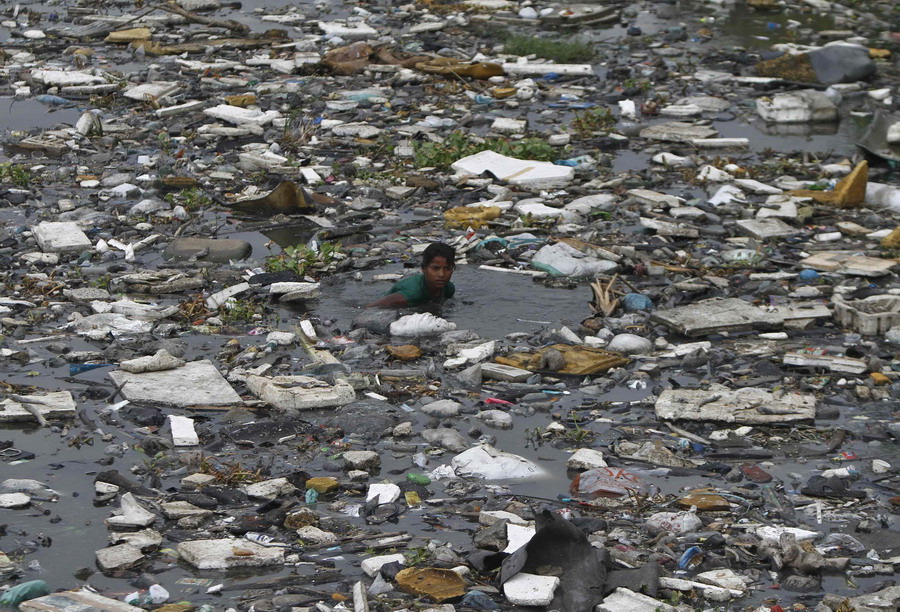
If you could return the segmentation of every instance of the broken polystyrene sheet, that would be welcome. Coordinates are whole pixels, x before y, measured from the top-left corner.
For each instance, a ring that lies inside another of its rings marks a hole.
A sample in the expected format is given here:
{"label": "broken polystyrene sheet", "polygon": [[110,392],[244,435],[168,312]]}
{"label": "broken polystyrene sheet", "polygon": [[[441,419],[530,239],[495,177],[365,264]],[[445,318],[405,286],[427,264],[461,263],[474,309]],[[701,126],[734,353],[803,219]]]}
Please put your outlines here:
{"label": "broken polystyrene sheet", "polygon": [[226,104],[202,110],[205,115],[231,123],[235,125],[250,125],[265,126],[282,115],[277,111],[272,110],[264,112],[258,109],[246,109]]}
{"label": "broken polystyrene sheet", "polygon": [[889,274],[897,265],[897,261],[893,259],[884,259],[865,256],[853,251],[822,251],[798,262],[801,266],[824,272],[834,272],[854,276],[879,277]]}
{"label": "broken polystyrene sheet", "polygon": [[153,523],[156,519],[156,515],[142,507],[137,501],[131,493],[125,493],[121,499],[121,506],[119,510],[114,511],[113,516],[109,517],[105,522],[108,528],[112,529],[133,528],[142,528],[147,527]]}
{"label": "broken polystyrene sheet", "polygon": [[92,244],[90,240],[75,222],[53,222],[43,221],[32,229],[35,238],[42,251],[49,253],[77,253],[91,248]]}
{"label": "broken polystyrene sheet", "polygon": [[804,367],[821,368],[832,372],[859,375],[869,370],[868,364],[865,360],[848,357],[836,354],[829,354],[829,350],[809,348],[802,350],[786,352],[781,361],[786,365]]}
{"label": "broken polystyrene sheet", "polygon": [[71,612],[77,610],[111,612],[142,612],[143,608],[138,607],[104,596],[85,588],[78,591],[66,591],[54,593],[22,602],[17,608],[22,612]]}
{"label": "broken polystyrene sheet", "polygon": [[670,605],[641,593],[638,593],[624,587],[619,587],[612,593],[604,598],[602,602],[595,608],[595,612],[676,612],[676,608]]}
{"label": "broken polystyrene sheet", "polygon": [[737,298],[729,298],[722,300],[710,300],[666,310],[655,310],[650,318],[680,333],[692,337],[723,332],[760,330],[764,331],[780,329],[784,322],[784,318],[776,312],[770,312]]}
{"label": "broken polystyrene sheet", "polygon": [[112,371],[108,374],[115,384],[122,387],[122,395],[131,402],[143,401],[174,406],[207,405],[223,406],[243,404],[243,401],[210,361],[204,360],[189,363],[179,368],[155,372],[132,373],[121,370]]}
{"label": "broken polystyrene sheet", "polygon": [[4,398],[0,403],[0,422],[20,422],[63,419],[76,417],[76,403],[70,391],[58,391],[60,392],[37,393]]}
{"label": "broken polystyrene sheet", "polygon": [[452,164],[451,168],[460,175],[476,177],[488,173],[500,180],[515,185],[536,189],[544,189],[562,187],[570,183],[574,176],[574,168],[566,166],[558,166],[549,162],[524,160],[506,156],[490,151],[483,151],[476,154],[462,158]]}
{"label": "broken polystyrene sheet", "polygon": [[655,408],[657,417],[664,420],[683,420],[724,422],[749,425],[776,424],[784,422],[810,421],[815,418],[817,401],[814,395],[783,391],[770,391],[766,389],[750,387],[733,390],[718,384],[711,384],[707,389],[669,389],[662,392],[656,401]]}
{"label": "broken polystyrene sheet", "polygon": [[67,70],[32,70],[31,77],[36,83],[40,83],[49,86],[55,86],[62,87],[76,85],[84,85],[104,83],[107,81],[103,77],[86,73],[81,71]]}
{"label": "broken polystyrene sheet", "polygon": [[155,354],[124,361],[119,364],[119,368],[127,372],[135,373],[170,370],[185,365],[186,362],[182,359],[172,356],[169,352],[164,349],[159,349]]}
{"label": "broken polystyrene sheet", "polygon": [[602,598],[605,586],[606,567],[599,557],[600,551],[592,546],[583,532],[558,514],[543,509],[536,517],[536,533],[527,544],[513,553],[503,561],[500,577],[501,584],[507,583],[520,573],[538,574],[541,568],[550,566],[560,568],[560,588],[554,592],[552,601],[545,604],[562,612],[578,612],[592,609]]}
{"label": "broken polystyrene sheet", "polygon": [[178,544],[177,551],[181,559],[197,569],[204,570],[223,570],[235,568],[262,567],[284,564],[285,549],[281,547],[268,547],[257,544],[244,539],[227,539],[189,541]]}
{"label": "broken polystyrene sheet", "polygon": [[717,130],[711,127],[682,122],[669,122],[654,125],[643,129],[640,133],[640,137],[655,140],[675,142],[689,142],[696,139],[705,139],[713,137],[718,134]]}
{"label": "broken polystyrene sheet", "polygon": [[474,346],[464,347],[459,350],[455,356],[447,359],[443,365],[446,368],[456,368],[469,364],[481,362],[493,355],[496,343],[493,341],[483,343],[479,343]]}
{"label": "broken polystyrene sheet", "polygon": [[838,108],[824,92],[813,90],[801,90],[792,92],[776,94],[770,98],[757,98],[757,111],[763,120],[778,123],[803,123],[836,121],[838,117]]}
{"label": "broken polystyrene sheet", "polygon": [[178,306],[164,306],[139,302],[132,300],[127,297],[120,298],[120,300],[113,302],[98,300],[91,302],[91,307],[94,312],[98,314],[110,313],[117,314],[139,321],[156,321],[173,315],[179,312]]}
{"label": "broken polystyrene sheet", "polygon": [[501,551],[510,554],[518,550],[527,544],[534,536],[536,532],[535,527],[531,525],[521,525],[517,524],[511,518],[506,526],[507,547]]}
{"label": "broken polystyrene sheet", "polygon": [[521,572],[506,582],[503,586],[503,591],[509,603],[517,606],[540,607],[547,607],[552,601],[555,593],[560,583],[560,579],[555,576],[548,576]]}
{"label": "broken polystyrene sheet", "polygon": [[207,309],[214,310],[223,306],[228,306],[229,300],[241,294],[250,290],[250,283],[242,282],[226,288],[208,297],[205,302]]}
{"label": "broken polystyrene sheet", "polygon": [[176,415],[169,415],[168,417],[171,429],[173,443],[176,447],[189,446],[194,446],[199,444],[199,439],[194,426],[194,420],[188,417]]}
{"label": "broken polystyrene sheet", "polygon": [[279,410],[289,411],[312,410],[318,408],[332,408],[346,405],[357,399],[353,386],[340,379],[333,385],[315,378],[304,376],[287,376],[265,377],[250,374],[246,376],[245,382],[252,393],[267,404]]}
{"label": "broken polystyrene sheet", "polygon": [[142,102],[148,100],[160,101],[164,98],[173,97],[181,90],[181,84],[177,82],[161,82],[142,83],[133,85],[129,87],[122,92],[123,96],[132,100]]}

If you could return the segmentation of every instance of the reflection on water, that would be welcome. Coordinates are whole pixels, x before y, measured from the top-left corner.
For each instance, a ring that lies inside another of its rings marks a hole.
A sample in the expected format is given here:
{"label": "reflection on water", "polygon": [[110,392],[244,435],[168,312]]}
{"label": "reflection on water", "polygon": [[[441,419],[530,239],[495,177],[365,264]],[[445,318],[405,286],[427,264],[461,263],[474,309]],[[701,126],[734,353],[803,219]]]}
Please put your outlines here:
{"label": "reflection on water", "polygon": [[[735,2],[719,9],[720,13],[710,25],[723,32],[725,40],[720,42],[732,44],[755,50],[769,49],[773,44],[795,42],[797,29],[810,29],[818,31],[835,29],[833,15],[814,11],[800,12],[787,9],[772,11],[754,9],[744,2]],[[700,7],[700,3],[682,2],[682,6],[689,10],[695,10],[701,15],[709,13],[709,5],[705,3]],[[793,28],[791,22],[800,22],[799,26]]]}
{"label": "reflection on water", "polygon": [[[750,123],[738,122],[713,122],[713,126],[718,129],[722,138],[741,137],[749,138],[751,150],[758,153],[768,149],[784,152],[832,152],[836,154],[851,155],[856,151],[855,142],[863,130],[856,122],[847,120],[837,123],[805,124],[769,124],[759,119],[754,119]],[[791,140],[785,141],[784,136],[789,136]]]}
{"label": "reflection on water", "polygon": [[265,230],[264,234],[274,243],[283,248],[307,243],[316,230],[309,224],[303,224],[299,225],[288,225],[281,227]]}
{"label": "reflection on water", "polygon": [[825,123],[766,123],[762,124],[762,131],[766,134],[772,136],[799,136],[804,137],[816,135],[834,135],[838,133],[839,122],[827,122]]}
{"label": "reflection on water", "polygon": [[73,126],[83,112],[76,107],[60,108],[46,105],[39,102],[35,99],[16,100],[12,97],[0,97],[0,134],[12,130],[47,129],[60,125]]}

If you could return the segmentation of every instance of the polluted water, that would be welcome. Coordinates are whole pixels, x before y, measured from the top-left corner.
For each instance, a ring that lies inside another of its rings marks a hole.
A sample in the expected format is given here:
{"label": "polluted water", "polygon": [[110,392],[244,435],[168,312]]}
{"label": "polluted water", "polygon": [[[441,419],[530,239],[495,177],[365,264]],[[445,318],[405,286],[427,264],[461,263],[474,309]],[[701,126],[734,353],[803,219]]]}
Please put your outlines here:
{"label": "polluted water", "polygon": [[430,610],[881,612],[899,609],[900,433],[900,24],[895,3],[812,0],[644,0],[628,3],[486,0],[393,2],[176,0],[171,2],[0,2],[0,608],[25,611],[304,612]]}

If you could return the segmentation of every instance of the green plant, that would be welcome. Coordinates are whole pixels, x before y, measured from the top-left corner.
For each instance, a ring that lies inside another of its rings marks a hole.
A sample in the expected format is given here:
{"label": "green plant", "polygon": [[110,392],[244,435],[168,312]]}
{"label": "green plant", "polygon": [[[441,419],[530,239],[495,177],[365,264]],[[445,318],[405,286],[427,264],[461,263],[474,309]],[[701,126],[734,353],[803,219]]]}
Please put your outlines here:
{"label": "green plant", "polygon": [[157,136],[158,141],[160,145],[161,151],[168,153],[172,150],[172,140],[170,136],[167,131],[161,131]]}
{"label": "green plant", "polygon": [[503,40],[504,52],[512,55],[525,56],[533,55],[561,63],[583,62],[592,59],[595,50],[588,44],[580,41],[571,41],[551,39],[533,36],[507,34]]}
{"label": "green plant", "polygon": [[559,157],[559,151],[540,138],[526,138],[515,141],[499,138],[482,139],[459,132],[453,132],[440,142],[415,142],[414,147],[414,158],[416,167],[435,167],[439,169],[445,169],[460,158],[488,150],[512,157],[542,161],[553,161]]}
{"label": "green plant", "polygon": [[254,317],[257,313],[257,306],[252,300],[240,299],[236,299],[226,303],[220,310],[220,315],[223,321],[227,324],[247,323],[253,321]]}
{"label": "green plant", "polygon": [[304,117],[300,109],[292,109],[287,116],[285,122],[279,142],[285,149],[293,151],[302,146],[308,143],[318,127],[318,124],[312,119]]}
{"label": "green plant", "polygon": [[634,78],[630,78],[623,81],[622,86],[624,90],[629,90],[636,89],[643,93],[647,93],[652,87],[652,83],[648,80],[639,80]]}
{"label": "green plant", "polygon": [[320,244],[317,251],[306,245],[289,246],[284,248],[280,254],[267,257],[264,266],[267,272],[292,271],[301,276],[305,275],[309,269],[318,264],[326,266],[334,261],[340,252],[340,243],[325,242]]}
{"label": "green plant", "polygon": [[594,434],[592,430],[582,428],[579,423],[577,413],[573,412],[571,414],[574,427],[573,429],[567,429],[564,435],[567,439],[577,445],[579,445],[593,438]]}
{"label": "green plant", "polygon": [[173,205],[180,205],[189,211],[194,211],[212,204],[212,199],[208,196],[197,187],[183,190],[177,193],[173,192],[164,196],[164,200]]}
{"label": "green plant", "polygon": [[29,188],[34,178],[30,169],[24,166],[10,162],[0,163],[0,182],[7,183],[11,183],[22,188]]}
{"label": "green plant", "polygon": [[425,547],[415,547],[407,550],[405,554],[408,566],[415,566],[427,562],[431,555],[429,550]]}
{"label": "green plant", "polygon": [[108,290],[111,282],[112,277],[108,274],[105,274],[98,277],[91,281],[91,286],[102,289]]}
{"label": "green plant", "polygon": [[609,131],[616,123],[616,119],[608,108],[604,107],[597,107],[577,112],[571,124],[571,128],[576,137],[583,139],[592,136],[595,132],[602,131]]}

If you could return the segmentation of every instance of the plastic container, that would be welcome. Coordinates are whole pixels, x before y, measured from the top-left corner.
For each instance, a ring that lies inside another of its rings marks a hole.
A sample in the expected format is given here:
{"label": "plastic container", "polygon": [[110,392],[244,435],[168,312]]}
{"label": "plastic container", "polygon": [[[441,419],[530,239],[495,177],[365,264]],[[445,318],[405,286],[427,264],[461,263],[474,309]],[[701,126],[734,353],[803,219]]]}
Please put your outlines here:
{"label": "plastic container", "polygon": [[845,301],[836,298],[833,303],[835,307],[834,316],[839,324],[865,335],[877,335],[886,333],[891,328],[900,324],[900,297],[888,295],[878,295],[859,300]]}

